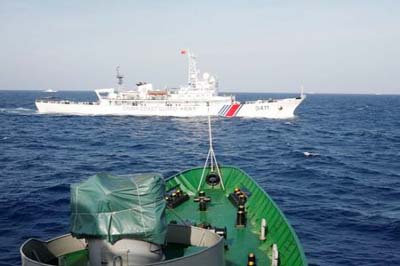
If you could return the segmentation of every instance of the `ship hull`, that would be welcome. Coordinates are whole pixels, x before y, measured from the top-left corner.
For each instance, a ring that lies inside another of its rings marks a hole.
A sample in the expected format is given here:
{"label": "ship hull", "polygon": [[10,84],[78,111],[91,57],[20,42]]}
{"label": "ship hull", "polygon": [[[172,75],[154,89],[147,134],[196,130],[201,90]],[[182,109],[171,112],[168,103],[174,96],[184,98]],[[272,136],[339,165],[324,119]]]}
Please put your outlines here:
{"label": "ship hull", "polygon": [[55,101],[37,100],[35,103],[39,113],[50,114],[88,115],[115,115],[138,116],[163,116],[186,117],[206,116],[209,114],[212,116],[237,117],[270,118],[284,119],[294,117],[294,112],[305,98],[292,98],[270,101],[259,101],[247,103],[236,103],[224,102],[210,103],[208,107],[206,102],[202,104],[188,104],[184,102],[177,104],[160,104],[148,103],[139,105],[135,104],[111,105],[107,102],[98,102],[90,103],[62,101]]}

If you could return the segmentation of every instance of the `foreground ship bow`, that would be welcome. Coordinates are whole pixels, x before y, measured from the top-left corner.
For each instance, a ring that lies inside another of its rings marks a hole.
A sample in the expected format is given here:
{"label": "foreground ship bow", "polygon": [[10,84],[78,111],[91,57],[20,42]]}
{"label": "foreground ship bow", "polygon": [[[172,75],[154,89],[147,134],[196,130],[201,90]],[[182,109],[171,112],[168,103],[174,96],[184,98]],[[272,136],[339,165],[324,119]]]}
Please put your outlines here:
{"label": "foreground ship bow", "polygon": [[301,94],[298,98],[276,99],[260,100],[242,103],[237,101],[234,96],[222,96],[218,94],[218,82],[216,78],[206,72],[201,75],[197,67],[197,63],[196,56],[189,51],[181,51],[182,54],[187,55],[189,63],[188,80],[188,85],[175,89],[169,89],[161,90],[153,88],[152,84],[144,82],[139,82],[136,89],[129,90],[123,87],[123,76],[119,74],[118,67],[117,70],[118,88],[102,89],[95,90],[98,100],[95,102],[75,102],[66,100],[38,99],[35,103],[37,108],[40,113],[52,113],[86,115],[121,115],[144,116],[166,116],[187,117],[212,115],[213,116],[236,117],[282,118],[292,118],[296,109],[306,97]]}
{"label": "foreground ship bow", "polygon": [[102,174],[91,177],[88,181],[72,187],[71,206],[71,227],[72,235],[66,235],[44,242],[34,239],[27,240],[21,248],[22,265],[151,265],[224,266],[263,265],[299,266],[307,264],[301,245],[294,231],[278,207],[264,191],[243,171],[235,167],[224,166],[219,169],[222,179],[210,168],[196,168],[181,172],[167,179],[165,184],[160,176],[156,174],[135,175],[121,177]]}
{"label": "foreground ship bow", "polygon": [[59,265],[64,266],[100,266],[104,265],[123,266],[154,265],[165,266],[243,266],[247,265],[298,266],[308,265],[301,245],[293,229],[275,203],[249,175],[235,167],[226,166],[220,167],[214,154],[210,119],[208,116],[209,128],[210,148],[203,168],[195,168],[181,172],[164,180],[161,175],[153,173],[119,176],[100,174],[90,177],[87,181],[71,186],[71,233],[45,242],[37,239],[28,239],[20,249],[22,265],[29,266]]}

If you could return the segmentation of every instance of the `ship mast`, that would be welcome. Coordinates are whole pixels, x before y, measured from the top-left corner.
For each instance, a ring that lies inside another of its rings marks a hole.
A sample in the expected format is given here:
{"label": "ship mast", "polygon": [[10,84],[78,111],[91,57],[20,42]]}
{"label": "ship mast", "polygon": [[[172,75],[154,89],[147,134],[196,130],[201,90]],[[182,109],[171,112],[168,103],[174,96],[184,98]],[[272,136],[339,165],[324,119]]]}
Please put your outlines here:
{"label": "ship mast", "polygon": [[197,82],[198,84],[198,79],[200,71],[197,68],[197,57],[188,49],[184,49],[186,50],[181,50],[181,54],[183,55],[187,55],[188,57],[188,85],[193,88],[196,88]]}
{"label": "ship mast", "polygon": [[[210,183],[209,177],[210,178],[215,178],[218,180],[216,181],[211,181],[211,183],[217,184],[216,183],[220,184],[223,190],[225,190],[223,179],[220,170],[215,154],[213,147],[213,143],[212,132],[210,115],[209,108],[209,102],[207,102],[208,110],[208,122],[209,144],[209,149],[205,164],[204,165],[199,185],[198,186],[197,190],[200,191],[204,178],[206,178],[206,181],[208,183]],[[207,177],[205,177],[205,176],[206,170],[208,166],[210,167],[210,171]]]}
{"label": "ship mast", "polygon": [[120,70],[120,66],[117,66],[116,69],[116,77],[118,80],[118,87],[121,88],[123,84],[123,80],[124,76],[120,73],[119,68]]}

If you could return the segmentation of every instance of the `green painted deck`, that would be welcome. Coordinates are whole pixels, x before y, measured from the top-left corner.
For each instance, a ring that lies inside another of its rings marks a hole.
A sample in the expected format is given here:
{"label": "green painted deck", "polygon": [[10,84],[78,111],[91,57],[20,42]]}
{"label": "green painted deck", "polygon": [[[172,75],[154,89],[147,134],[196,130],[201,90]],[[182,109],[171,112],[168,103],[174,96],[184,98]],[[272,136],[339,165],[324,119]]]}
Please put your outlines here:
{"label": "green painted deck", "polygon": [[[209,186],[203,181],[201,188],[212,200],[208,205],[208,210],[203,212],[199,211],[198,203],[194,202],[203,169],[197,168],[185,171],[172,177],[167,180],[167,191],[178,188],[190,195],[190,199],[174,209],[173,210],[167,209],[167,220],[180,222],[185,221],[189,221],[194,224],[208,223],[216,227],[227,227],[227,239],[226,241],[228,248],[225,253],[226,266],[239,266],[247,265],[247,255],[251,252],[255,254],[257,259],[257,265],[270,265],[271,259],[271,248],[272,244],[277,244],[279,252],[279,266],[296,266],[307,265],[307,263],[302,247],[294,231],[283,214],[269,196],[259,187],[255,181],[240,169],[233,167],[221,167],[225,190],[220,186],[213,187]],[[236,216],[237,208],[229,201],[228,196],[237,187],[243,190],[248,190],[251,194],[246,203],[247,219],[247,226],[243,228],[236,227]],[[263,241],[259,240],[260,227],[262,217],[267,220],[268,227],[267,240]]]}

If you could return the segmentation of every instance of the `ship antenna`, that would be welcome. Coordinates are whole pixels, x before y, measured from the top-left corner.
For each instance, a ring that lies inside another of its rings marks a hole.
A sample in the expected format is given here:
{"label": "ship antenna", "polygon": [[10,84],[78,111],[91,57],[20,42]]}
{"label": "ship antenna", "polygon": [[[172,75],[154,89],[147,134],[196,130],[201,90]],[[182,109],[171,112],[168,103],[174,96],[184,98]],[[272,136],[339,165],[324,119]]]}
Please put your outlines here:
{"label": "ship antenna", "polygon": [[123,80],[124,76],[120,74],[119,70],[120,68],[118,65],[116,68],[116,74],[117,72],[116,77],[118,79],[118,83],[119,87],[122,87],[123,83]]}
{"label": "ship antenna", "polygon": [[207,102],[208,112],[208,122],[209,142],[209,149],[205,164],[204,165],[199,185],[198,186],[197,190],[200,191],[206,171],[206,169],[209,163],[210,165],[210,172],[209,176],[212,175],[216,176],[214,175],[216,174],[220,181],[221,186],[224,191],[225,189],[223,179],[220,170],[215,154],[213,147],[212,129],[211,125],[211,121],[209,107],[209,102]]}

